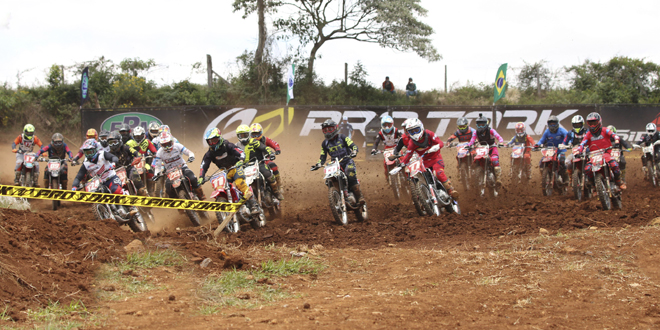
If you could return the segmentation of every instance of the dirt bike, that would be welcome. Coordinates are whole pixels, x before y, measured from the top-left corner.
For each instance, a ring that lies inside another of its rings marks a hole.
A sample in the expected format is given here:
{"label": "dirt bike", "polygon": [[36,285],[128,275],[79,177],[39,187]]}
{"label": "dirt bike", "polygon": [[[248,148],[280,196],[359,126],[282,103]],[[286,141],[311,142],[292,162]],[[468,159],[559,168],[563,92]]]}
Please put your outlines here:
{"label": "dirt bike", "polygon": [[[147,225],[142,215],[135,206],[114,205],[117,211],[114,211],[112,207],[108,204],[96,204],[96,203],[91,206],[97,220],[112,219],[116,221],[121,225],[128,225],[133,232],[142,232],[147,231]],[[94,176],[87,181],[84,186],[84,190],[87,192],[91,192],[112,193],[102,182],[99,176]],[[127,217],[133,210],[137,211],[129,218]],[[124,194],[128,196],[128,192],[124,190]],[[122,210],[123,216],[118,210]]]}
{"label": "dirt bike", "polygon": [[[126,167],[120,167],[115,169],[116,175],[120,179],[123,189],[130,195],[137,196],[137,190],[134,183],[130,178],[127,172]],[[137,207],[138,211],[142,214],[142,217],[148,219],[150,223],[155,224],[155,219],[152,213],[146,209],[141,207]],[[139,163],[139,161],[134,160],[134,163]]]}
{"label": "dirt bike", "polygon": [[[542,156],[540,167],[542,174],[542,178],[541,183],[543,196],[551,196],[554,191],[556,191],[562,195],[566,195],[568,192],[568,186],[569,182],[564,182],[562,177],[559,173],[559,162],[558,157],[560,148],[553,146],[547,146],[540,149]],[[539,151],[536,147],[533,151]],[[560,145],[561,148],[564,145]]]}
{"label": "dirt bike", "polygon": [[[245,164],[244,171],[246,183],[252,188],[258,203],[264,211],[267,210],[269,215],[268,220],[274,220],[274,219],[282,216],[281,204],[275,195],[270,185],[262,174],[259,169],[260,164],[265,161],[259,161],[253,158],[249,163]],[[259,223],[259,227],[254,228],[264,227],[267,223],[264,221]],[[268,165],[264,164],[265,168],[270,172],[270,169]],[[274,161],[274,156],[270,159]]]}
{"label": "dirt bike", "polygon": [[635,148],[641,148],[646,160],[646,171],[644,174],[648,180],[652,183],[654,187],[658,187],[660,183],[660,169],[659,158],[655,151],[656,146],[660,145],[660,141],[656,141],[653,145],[641,147],[637,145],[634,145]]}
{"label": "dirt bike", "polygon": [[477,180],[477,186],[479,190],[480,196],[484,197],[484,196],[488,195],[496,198],[499,194],[499,188],[497,184],[491,159],[489,152],[490,148],[497,145],[490,145],[486,143],[477,142],[473,147],[475,153],[473,157],[473,167],[475,171],[475,176]]}
{"label": "dirt bike", "polygon": [[[324,177],[326,186],[328,186],[328,198],[332,214],[336,222],[344,226],[348,224],[348,209],[353,210],[359,223],[365,221],[368,217],[367,204],[359,204],[352,191],[348,191],[348,179],[341,167],[341,162],[350,158],[350,156],[346,156],[341,159],[336,158],[330,161],[324,168]],[[313,171],[318,170],[323,164],[317,164],[310,169]]]}
{"label": "dirt bike", "polygon": [[[422,216],[428,215],[427,214],[426,210],[422,204],[419,194],[419,189],[417,189],[417,180],[414,180],[412,175],[415,175],[415,169],[419,167],[418,163],[422,161],[417,153],[413,153],[413,154],[408,164],[407,164],[404,172],[406,176],[407,184],[407,189],[411,196],[414,205],[419,215]],[[402,155],[398,155],[397,158],[403,157]]]}
{"label": "dirt bike", "polygon": [[[216,202],[227,203],[237,203],[241,201],[243,197],[242,192],[232,183],[227,180],[227,172],[235,167],[227,169],[221,169],[209,177],[204,177],[204,182],[210,181],[214,190],[211,196]],[[266,221],[266,217],[262,208],[258,205],[260,211],[258,215],[252,215],[247,205],[244,202],[228,223],[225,228],[228,232],[235,233],[239,231],[241,222],[248,223],[255,229],[265,226]],[[219,224],[231,213],[225,212],[216,212],[216,216]],[[251,187],[248,188],[252,191]]]}
{"label": "dirt bike", "polygon": [[521,144],[515,144],[510,146],[512,150],[510,158],[510,176],[511,184],[515,186],[518,185],[526,185],[531,180],[530,173],[524,168],[526,167],[524,159],[525,149],[532,149],[532,147]]}
{"label": "dirt bike", "polygon": [[[200,200],[193,191],[192,188],[193,186],[188,177],[183,174],[183,163],[166,170],[164,174],[162,172],[152,178],[153,181],[157,181],[162,175],[166,177],[165,185],[166,184],[171,182],[172,188],[179,199],[186,200]],[[207,212],[203,211],[186,210],[184,211],[194,226],[201,226],[201,218],[208,218]],[[190,163],[192,161],[189,160],[186,162]]]}
{"label": "dirt bike", "polygon": [[[390,157],[394,155],[394,147],[383,150],[379,150],[375,152],[372,152],[372,155],[382,153],[384,157],[384,163],[387,168],[388,176],[388,181],[389,185],[392,189],[394,196],[397,200],[401,198],[402,193],[402,180],[400,174],[394,175],[389,175],[389,172],[393,169],[398,165],[398,161],[397,157]],[[389,159],[393,158],[393,160]]]}
{"label": "dirt bike", "polygon": [[573,166],[573,171],[571,181],[572,187],[576,200],[581,201],[587,200],[592,194],[592,188],[585,184],[586,177],[586,173],[584,171],[585,166],[588,161],[588,155],[586,151],[580,152],[580,146],[576,146],[572,148],[573,160],[572,158]]}
{"label": "dirt bike", "polygon": [[145,161],[145,157],[138,157],[133,160],[132,165],[140,179],[144,184],[145,188],[146,188],[149,195],[153,195],[154,188],[155,182],[148,179],[148,175],[150,167]]}
{"label": "dirt bike", "polygon": [[[63,189],[61,185],[61,180],[60,176],[65,164],[67,160],[65,159],[52,159],[40,158],[39,161],[47,163],[44,175],[48,177],[49,186],[44,188],[55,189]],[[57,210],[60,205],[62,201],[54,200],[52,202],[52,210]]]}
{"label": "dirt bike", "polygon": [[611,150],[610,156],[615,160],[619,158],[620,154],[620,149],[615,149],[611,147],[589,152],[589,162],[591,165],[591,170],[594,174],[593,184],[595,188],[602,206],[604,210],[611,210],[613,206],[617,209],[622,210],[622,200],[621,191],[615,183],[613,174],[607,162],[605,162],[604,155],[608,150]]}
{"label": "dirt bike", "polygon": [[[37,162],[36,153],[33,152],[23,153],[23,162],[18,169],[21,171],[20,178],[19,182],[21,186],[26,187],[33,187],[37,184],[35,183],[34,178],[35,173],[33,173],[35,165]],[[21,153],[20,149],[18,152]]]}
{"label": "dirt bike", "polygon": [[[433,214],[438,216],[442,213],[441,208],[450,213],[455,213],[460,214],[460,208],[456,200],[451,197],[445,187],[436,177],[431,169],[424,166],[423,157],[428,153],[438,151],[431,148],[426,152],[417,160],[408,164],[409,174],[412,182],[411,189],[412,194],[418,196],[418,201],[428,215]],[[401,165],[390,171],[390,175],[395,175],[402,169]]]}
{"label": "dirt bike", "polygon": [[474,184],[474,171],[472,168],[473,156],[471,152],[471,148],[463,143],[459,144],[452,143],[447,147],[451,148],[456,147],[457,149],[457,158],[460,181],[465,191],[469,191]]}

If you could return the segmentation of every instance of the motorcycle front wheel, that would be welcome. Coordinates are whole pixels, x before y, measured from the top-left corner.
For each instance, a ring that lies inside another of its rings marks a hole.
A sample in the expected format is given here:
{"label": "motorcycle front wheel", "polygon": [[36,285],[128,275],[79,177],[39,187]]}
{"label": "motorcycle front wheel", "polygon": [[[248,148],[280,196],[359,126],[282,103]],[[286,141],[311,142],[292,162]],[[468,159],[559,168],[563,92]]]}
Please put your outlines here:
{"label": "motorcycle front wheel", "polygon": [[[191,210],[185,210],[186,215],[188,216],[191,221],[192,225],[197,227],[201,225],[201,222],[199,214],[195,211]],[[177,194],[179,199],[184,200],[188,200],[185,189],[180,189]]]}
{"label": "motorcycle front wheel", "polygon": [[92,210],[97,220],[114,219],[114,218],[111,212],[107,206],[103,204],[93,204],[92,206]]}
{"label": "motorcycle front wheel", "polygon": [[585,199],[584,196],[584,192],[582,188],[582,171],[580,170],[574,170],[573,175],[572,173],[573,178],[572,179],[574,196],[577,201],[582,201]]}
{"label": "motorcycle front wheel", "polygon": [[148,230],[146,222],[144,220],[144,216],[143,218],[142,213],[137,210],[138,212],[132,217],[128,223],[129,226],[133,232],[143,232]]}
{"label": "motorcycle front wheel", "polygon": [[420,189],[420,199],[421,203],[425,210],[428,215],[436,214],[437,215],[434,211],[434,207],[435,205],[433,202],[432,196],[430,191],[429,186],[424,183],[419,183]]}
{"label": "motorcycle front wheel", "polygon": [[409,179],[409,188],[414,206],[420,216],[422,216],[426,215],[426,211],[422,205],[420,196],[421,196],[419,185],[416,181],[411,179],[410,181]]}
{"label": "motorcycle front wheel", "polygon": [[595,184],[599,199],[604,210],[611,210],[612,206],[611,204],[611,200],[608,193],[606,189],[606,185],[604,176],[600,173],[595,173]]}
{"label": "motorcycle front wheel", "polygon": [[342,210],[342,200],[340,191],[335,187],[333,186],[329,188],[328,197],[332,214],[336,222],[341,225],[345,226],[348,222],[347,216],[347,212]]}
{"label": "motorcycle front wheel", "polygon": [[463,187],[466,192],[470,190],[470,185],[469,166],[467,162],[462,162],[460,166],[460,176],[462,183]]}
{"label": "motorcycle front wheel", "polygon": [[[223,230],[224,230],[231,233],[236,233],[241,230],[240,229],[240,224],[235,215],[229,220],[229,221]],[[220,225],[223,222],[225,217],[232,213],[230,212],[216,212],[216,217]],[[223,197],[217,197],[215,202],[224,203],[228,203],[227,199]]]}
{"label": "motorcycle front wheel", "polygon": [[[59,183],[57,179],[58,178],[52,178],[51,181],[51,185],[52,189],[59,189]],[[52,200],[52,210],[57,210],[60,205],[61,202],[58,200]]]}
{"label": "motorcycle front wheel", "polygon": [[552,181],[552,177],[553,173],[550,167],[547,166],[543,168],[542,175],[542,188],[543,196],[552,196],[553,190]]}
{"label": "motorcycle front wheel", "polygon": [[657,179],[655,174],[656,170],[652,161],[648,159],[647,164],[647,173],[649,181],[653,184],[654,187],[657,187]]}

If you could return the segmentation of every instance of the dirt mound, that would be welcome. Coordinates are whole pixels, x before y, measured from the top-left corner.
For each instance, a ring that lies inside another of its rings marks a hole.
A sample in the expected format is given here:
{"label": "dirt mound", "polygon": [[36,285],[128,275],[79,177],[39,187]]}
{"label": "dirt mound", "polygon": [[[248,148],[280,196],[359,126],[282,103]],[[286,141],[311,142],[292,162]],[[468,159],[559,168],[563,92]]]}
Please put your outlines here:
{"label": "dirt mound", "polygon": [[135,238],[131,232],[123,230],[113,221],[93,222],[77,220],[73,218],[60,216],[54,213],[36,213],[3,209],[0,214],[0,298],[3,303],[10,306],[11,317],[16,320],[24,318],[25,314],[19,312],[28,308],[40,307],[56,301],[65,304],[72,300],[81,300],[85,302],[91,300],[90,285],[94,277],[94,271],[102,263],[107,262],[124,254],[122,247]]}

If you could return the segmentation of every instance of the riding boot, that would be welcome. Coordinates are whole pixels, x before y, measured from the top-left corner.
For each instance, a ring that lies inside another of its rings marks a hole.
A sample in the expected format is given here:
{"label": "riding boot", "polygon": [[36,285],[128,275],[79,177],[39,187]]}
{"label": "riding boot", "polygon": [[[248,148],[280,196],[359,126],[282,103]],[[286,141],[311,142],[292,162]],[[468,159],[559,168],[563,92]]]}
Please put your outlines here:
{"label": "riding boot", "polygon": [[247,205],[250,210],[251,215],[256,215],[260,213],[260,211],[258,207],[257,202],[252,196],[251,198],[247,199],[246,202]]}
{"label": "riding boot", "polygon": [[113,204],[109,204],[110,207],[114,213],[118,214],[121,218],[128,219],[131,215],[125,211],[125,209],[121,207],[117,207],[117,206]]}
{"label": "riding boot", "polygon": [[[64,179],[63,178],[60,182],[62,188],[60,189],[67,190],[68,190],[67,186],[68,184],[68,180]],[[54,189],[59,189],[59,187],[55,187]]]}
{"label": "riding boot", "polygon": [[199,200],[203,200],[207,198],[204,195],[204,193],[202,187],[197,187],[199,188],[194,189],[195,194],[196,194],[199,199]]}
{"label": "riding boot", "polygon": [[624,170],[621,170],[621,173],[620,177],[623,182],[626,182],[626,169],[622,169]]}
{"label": "riding boot", "polygon": [[353,192],[356,199],[358,200],[359,204],[364,205],[366,202],[362,193],[360,189],[360,184],[357,184],[353,186],[352,185],[351,189]]}
{"label": "riding boot", "polygon": [[644,178],[643,176],[644,181],[645,180],[648,180],[648,168],[645,166],[642,167],[643,173]]}
{"label": "riding boot", "polygon": [[142,196],[148,197],[148,195],[147,191],[145,187],[143,187],[139,189],[138,188],[137,195]]}
{"label": "riding boot", "polygon": [[442,183],[443,185],[447,190],[450,196],[456,200],[458,200],[459,195],[458,191],[454,189],[452,185],[450,180],[445,181],[447,182]]}
{"label": "riding boot", "polygon": [[21,172],[19,171],[15,171],[15,175],[14,184],[15,186],[19,186],[20,184],[20,180]]}
{"label": "riding boot", "polygon": [[501,178],[502,174],[502,171],[500,166],[496,166],[495,168],[494,166],[494,173],[496,181],[497,186],[500,187],[502,186]]}
{"label": "riding boot", "polygon": [[278,186],[278,184],[276,180],[272,180],[274,181],[270,183],[270,186],[277,199],[281,201],[282,200],[284,200],[284,198]]}
{"label": "riding boot", "polygon": [[627,189],[627,187],[624,181],[620,178],[616,180],[615,179],[615,184],[619,187],[620,191],[621,189],[622,191]]}
{"label": "riding boot", "polygon": [[35,172],[33,176],[33,183],[34,187],[39,187],[38,183],[39,179],[39,173],[37,173]]}

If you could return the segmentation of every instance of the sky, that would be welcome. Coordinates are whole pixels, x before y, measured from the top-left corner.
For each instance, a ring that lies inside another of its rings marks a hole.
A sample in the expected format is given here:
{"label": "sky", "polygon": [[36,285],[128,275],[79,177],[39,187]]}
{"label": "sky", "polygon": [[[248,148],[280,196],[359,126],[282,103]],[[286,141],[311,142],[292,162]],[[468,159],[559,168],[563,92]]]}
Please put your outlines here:
{"label": "sky", "polygon": [[[428,10],[428,16],[420,19],[434,28],[433,44],[443,57],[441,61],[429,63],[412,52],[401,52],[355,41],[329,41],[320,50],[320,58],[314,63],[317,74],[327,83],[344,78],[344,63],[348,63],[350,71],[358,60],[362,62],[369,75],[367,80],[376,86],[388,75],[397,88],[403,88],[411,76],[419,90],[444,89],[444,67],[448,67],[448,84],[493,83],[498,66],[504,62],[509,64],[509,80],[515,82],[516,69],[525,64],[545,60],[552,69],[583,63],[586,59],[604,62],[615,56],[626,56],[660,63],[660,46],[655,37],[660,35],[660,26],[657,22],[660,1],[632,0],[626,2],[605,0],[597,1],[573,0],[539,1],[519,0],[480,1],[472,0],[455,1],[422,0],[421,5]],[[208,1],[86,1],[0,0],[0,82],[15,86],[20,78],[21,85],[44,85],[47,69],[53,64],[68,66],[103,56],[117,63],[126,58],[154,59],[159,66],[146,75],[160,85],[188,79],[197,83],[206,83],[206,73],[192,71],[192,64],[199,62],[206,63],[206,54],[212,55],[214,70],[224,76],[236,72],[235,58],[245,51],[257,49],[257,15],[242,19],[241,13],[232,12],[232,0]],[[274,46],[274,55],[287,55],[295,45],[281,42]],[[66,79],[78,79],[68,72]]]}

